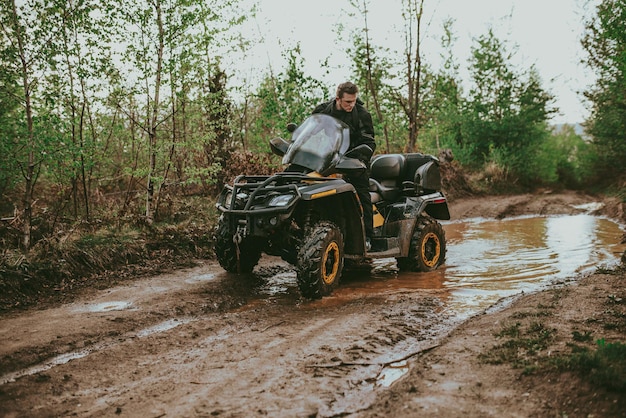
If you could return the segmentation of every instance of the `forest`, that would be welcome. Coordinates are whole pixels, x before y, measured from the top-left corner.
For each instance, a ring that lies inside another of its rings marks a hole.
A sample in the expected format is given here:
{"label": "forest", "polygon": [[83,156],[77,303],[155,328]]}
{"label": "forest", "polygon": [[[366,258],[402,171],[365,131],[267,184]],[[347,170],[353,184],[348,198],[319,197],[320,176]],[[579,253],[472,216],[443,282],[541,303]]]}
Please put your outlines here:
{"label": "forest", "polygon": [[[238,174],[266,174],[280,169],[280,160],[271,154],[267,141],[273,137],[287,137],[286,124],[303,120],[315,105],[327,98],[329,87],[303,71],[305,58],[297,45],[285,51],[285,68],[258,68],[263,80],[258,84],[230,83],[237,75],[222,65],[224,57],[236,50],[244,53],[254,39],[245,39],[240,29],[250,23],[238,0],[152,0],[148,2],[123,2],[116,0],[1,0],[0,13],[0,287],[7,292],[38,276],[49,281],[51,287],[61,288],[101,272],[132,266],[132,275],[159,262],[181,265],[195,258],[211,257],[212,231],[217,215],[213,203],[222,186]],[[591,113],[581,134],[574,126],[552,126],[550,120],[558,109],[534,67],[522,68],[511,65],[509,44],[490,30],[474,39],[469,66],[472,84],[466,87],[460,82],[459,65],[450,49],[456,38],[453,20],[444,22],[440,50],[444,65],[437,67],[425,61],[421,41],[428,10],[424,0],[403,0],[404,40],[402,55],[392,58],[368,33],[368,0],[345,0],[362,24],[337,39],[346,39],[353,82],[360,86],[360,97],[373,114],[378,153],[415,152],[452,155],[454,170],[465,178],[471,193],[512,193],[547,188],[583,189],[618,196],[626,202],[626,1],[603,0],[585,23],[585,34],[580,40],[581,55],[597,80],[584,94]]]}

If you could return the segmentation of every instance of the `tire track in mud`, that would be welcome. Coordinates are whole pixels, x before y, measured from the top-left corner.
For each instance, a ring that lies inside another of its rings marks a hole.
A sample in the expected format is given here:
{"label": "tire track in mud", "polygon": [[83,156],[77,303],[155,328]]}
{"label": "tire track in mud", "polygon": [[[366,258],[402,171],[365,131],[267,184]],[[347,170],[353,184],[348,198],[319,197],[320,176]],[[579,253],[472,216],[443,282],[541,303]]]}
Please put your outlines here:
{"label": "tire track in mud", "polygon": [[[336,410],[355,409],[354,400],[363,398],[363,393],[374,393],[377,378],[385,364],[433,341],[442,331],[437,329],[444,319],[436,314],[439,306],[436,296],[414,293],[361,297],[357,299],[328,298],[321,301],[310,302],[297,299],[258,298],[251,293],[244,297],[231,297],[226,289],[240,286],[227,276],[217,284],[181,291],[157,293],[154,300],[135,304],[139,311],[122,311],[111,314],[89,353],[19,378],[14,382],[0,384],[0,403],[5,408],[32,416],[66,415],[87,416],[106,416],[117,413],[184,416],[210,414],[229,416],[276,414],[287,416],[335,414]],[[338,360],[355,364],[324,367]],[[173,324],[177,325],[158,330],[159,324]],[[81,333],[71,335],[73,340],[80,341]]]}
{"label": "tire track in mud", "polygon": [[[161,284],[170,280],[170,275],[163,275],[153,283],[149,280],[133,285],[111,289],[94,298],[55,308],[8,315],[3,318],[0,336],[5,341],[0,347],[0,377],[10,374],[23,374],[27,368],[35,369],[62,362],[64,357],[72,358],[84,353],[90,353],[124,340],[150,331],[151,327],[166,327],[168,321],[188,321],[187,317],[194,317],[203,313],[229,309],[245,304],[245,299],[224,296],[212,298],[211,304],[206,301],[207,296],[220,294],[220,285],[199,282],[194,286],[175,284],[168,287]],[[191,277],[196,276],[197,270],[191,270],[186,273]],[[204,274],[212,278],[213,274]]]}

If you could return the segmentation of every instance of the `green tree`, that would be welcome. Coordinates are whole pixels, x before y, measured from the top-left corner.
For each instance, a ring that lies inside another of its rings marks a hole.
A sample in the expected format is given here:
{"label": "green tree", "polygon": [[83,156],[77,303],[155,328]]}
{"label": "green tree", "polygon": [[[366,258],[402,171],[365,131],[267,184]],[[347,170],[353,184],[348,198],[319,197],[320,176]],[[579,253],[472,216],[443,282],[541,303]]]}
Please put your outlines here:
{"label": "green tree", "polygon": [[211,56],[212,49],[218,50],[221,46],[218,34],[223,33],[242,21],[241,16],[229,20],[225,13],[236,6],[236,1],[220,2],[216,1],[180,0],[169,2],[158,0],[151,3],[119,3],[120,44],[124,46],[123,63],[131,68],[119,70],[128,74],[119,92],[112,96],[117,100],[119,108],[124,110],[132,130],[138,141],[136,150],[145,156],[147,163],[139,164],[132,177],[145,178],[145,220],[151,224],[155,218],[159,203],[160,193],[167,184],[167,179],[173,169],[180,178],[185,173],[200,178],[206,171],[199,172],[192,167],[184,167],[183,148],[203,149],[198,141],[210,142],[216,136],[208,133],[213,124],[205,124],[198,136],[190,131],[187,124],[195,115],[191,101],[198,99],[198,95],[207,91],[206,86],[215,85],[213,77],[219,77],[218,56]]}
{"label": "green tree", "polygon": [[4,138],[0,142],[0,200],[4,203],[0,205],[0,211],[9,210],[13,211],[12,202],[6,193],[13,189],[19,178],[19,173],[16,161],[12,156],[14,150],[12,146],[17,135],[17,131],[16,121],[25,119],[18,113],[21,109],[19,103],[16,99],[19,95],[19,87],[17,76],[8,63],[5,61],[4,56],[0,56],[0,138]]}
{"label": "green tree", "polygon": [[515,73],[510,63],[511,56],[506,50],[504,45],[490,29],[487,34],[480,37],[476,40],[477,45],[473,47],[470,69],[473,84],[463,108],[464,117],[462,122],[460,140],[464,153],[465,163],[476,167],[486,163],[495,163],[512,176],[506,180],[521,180],[526,183],[536,180],[553,181],[556,176],[555,167],[550,163],[550,156],[542,152],[542,145],[551,136],[546,122],[555,110],[549,107],[554,98],[542,88],[538,74],[532,66],[526,73]]}
{"label": "green tree", "polygon": [[383,54],[379,54],[380,49],[373,45],[370,36],[370,31],[368,22],[369,12],[369,0],[350,0],[351,5],[363,19],[363,26],[352,31],[350,38],[354,46],[347,51],[354,64],[355,68],[355,75],[354,82],[360,86],[361,93],[360,97],[364,98],[366,106],[372,110],[377,137],[382,136],[386,152],[390,153],[391,143],[389,129],[385,112],[385,97],[389,95],[389,90],[383,82],[391,77],[388,71],[390,64]]}
{"label": "green tree", "polygon": [[403,17],[405,24],[404,72],[405,76],[403,87],[407,94],[396,93],[395,98],[405,114],[408,125],[408,137],[404,152],[413,152],[417,150],[417,140],[421,129],[425,123],[422,113],[421,103],[423,95],[423,79],[425,67],[422,61],[422,53],[421,49],[423,32],[422,27],[422,19],[424,15],[424,0],[403,0]]}
{"label": "green tree", "polygon": [[64,191],[65,197],[59,201],[60,206],[71,200],[74,217],[82,216],[88,220],[90,216],[91,188],[95,167],[103,161],[100,147],[101,131],[97,125],[97,113],[93,110],[100,107],[101,78],[112,68],[109,57],[108,28],[101,19],[95,17],[103,3],[89,0],[45,0],[38,5],[49,18],[44,23],[48,26],[42,30],[53,35],[47,41],[50,52],[46,67],[45,88],[42,93],[46,102],[54,104],[53,111],[57,119],[62,122],[62,134],[64,146],[56,154],[57,164],[47,168],[52,179],[56,180],[58,189]]}
{"label": "green tree", "polygon": [[444,34],[441,39],[441,51],[442,67],[435,73],[426,72],[423,84],[425,93],[422,103],[423,113],[425,117],[425,123],[420,138],[423,151],[437,155],[442,148],[450,148],[455,155],[459,150],[461,118],[462,92],[458,74],[459,66],[455,59],[453,48],[455,37],[452,30],[453,20],[446,20],[443,25]]}
{"label": "green tree", "polygon": [[150,224],[154,219],[154,206],[155,193],[160,185],[157,170],[157,154],[163,144],[159,143],[159,128],[164,119],[171,115],[163,115],[161,91],[165,83],[164,56],[166,52],[167,36],[176,36],[185,29],[175,27],[177,20],[171,21],[171,31],[169,27],[170,22],[165,17],[170,15],[167,5],[160,0],[145,4],[135,3],[123,3],[119,5],[125,21],[136,30],[124,33],[129,36],[125,58],[132,63],[138,72],[138,82],[134,88],[141,92],[144,98],[144,117],[135,121],[148,138],[148,165],[146,171],[146,188],[145,219]]}
{"label": "green tree", "polygon": [[578,188],[588,180],[589,176],[586,165],[586,161],[590,152],[590,144],[583,139],[580,135],[576,133],[574,126],[570,125],[564,125],[554,129],[551,138],[551,143],[554,151],[551,153],[554,157],[559,182],[569,188]]}
{"label": "green tree", "polygon": [[[220,173],[224,170],[228,159],[235,145],[231,129],[232,121],[233,105],[227,91],[227,74],[220,68],[219,63],[211,63],[201,67],[204,73],[201,77],[197,78],[195,83],[189,82],[190,89],[194,90],[200,82],[199,97],[189,97],[184,101],[180,102],[185,147],[178,153],[179,163],[179,172],[184,172],[185,183],[190,184],[201,183],[206,187],[214,185],[220,190],[223,185],[223,179]],[[193,160],[193,165],[189,164]]]}
{"label": "green tree", "polygon": [[309,115],[315,106],[324,99],[324,88],[321,82],[305,74],[303,69],[305,61],[302,57],[300,47],[296,46],[286,52],[287,66],[284,71],[275,76],[270,74],[262,82],[253,100],[249,104],[252,109],[247,112],[252,119],[251,133],[252,149],[263,150],[268,150],[267,142],[271,137],[285,135],[287,123],[299,123]]}
{"label": "green tree", "polygon": [[3,88],[2,94],[7,104],[7,109],[16,109],[12,116],[18,118],[9,129],[12,136],[7,139],[5,146],[14,165],[19,171],[21,178],[21,202],[18,206],[21,213],[22,231],[21,248],[28,253],[32,245],[33,203],[36,198],[36,187],[39,177],[47,162],[53,161],[59,151],[63,149],[59,136],[60,122],[52,113],[51,109],[54,105],[45,94],[45,78],[48,69],[47,65],[55,50],[50,47],[49,41],[57,36],[58,28],[50,30],[52,16],[39,2],[33,1],[19,4],[14,0],[0,2],[0,26],[2,38],[0,42],[0,54]]}
{"label": "green tree", "polygon": [[593,166],[596,175],[594,180],[612,184],[617,178],[621,179],[622,187],[626,178],[626,115],[626,2],[622,0],[603,0],[597,7],[595,16],[586,23],[586,31],[581,43],[587,55],[584,63],[595,72],[597,79],[594,85],[584,93],[592,105],[590,117],[586,122],[586,132],[592,136],[592,143],[596,157]]}
{"label": "green tree", "polygon": [[[245,22],[246,16],[237,13],[236,6],[238,1],[221,1],[213,4],[206,8],[200,6],[193,16],[197,19],[193,30],[186,31],[174,42],[180,47],[168,48],[170,56],[168,70],[171,117],[164,121],[171,138],[168,160],[163,178],[162,187],[174,185],[181,186],[187,192],[194,190],[196,185],[202,185],[205,190],[216,185],[221,188],[221,172],[225,165],[234,143],[232,132],[232,103],[227,86],[229,75],[222,69],[220,51],[224,45],[232,45],[233,49],[245,49],[247,45],[233,29]],[[170,171],[176,177],[167,181]]]}

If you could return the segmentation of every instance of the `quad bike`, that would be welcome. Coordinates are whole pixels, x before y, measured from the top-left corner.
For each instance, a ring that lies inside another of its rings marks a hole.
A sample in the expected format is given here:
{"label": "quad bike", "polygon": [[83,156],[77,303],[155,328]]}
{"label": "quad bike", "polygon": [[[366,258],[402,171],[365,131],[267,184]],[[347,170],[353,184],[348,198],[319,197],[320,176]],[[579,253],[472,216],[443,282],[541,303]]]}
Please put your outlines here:
{"label": "quad bike", "polygon": [[338,285],[345,265],[364,264],[376,258],[396,258],[399,270],[418,271],[432,271],[444,262],[446,250],[444,230],[438,220],[450,219],[446,198],[442,192],[438,161],[435,157],[418,153],[376,155],[370,161],[370,192],[374,208],[374,234],[369,251],[366,245],[362,209],[354,187],[340,176],[363,172],[371,153],[369,147],[362,145],[349,150],[350,138],[348,126],[335,118],[322,114],[314,114],[293,130],[291,142],[277,137],[269,142],[272,152],[282,157],[286,170],[269,176],[241,175],[235,178],[232,185],[226,185],[218,198],[217,209],[221,212],[215,234],[215,251],[220,264],[226,271],[234,273],[250,273],[257,264],[262,253],[278,256],[295,267],[299,289],[304,297],[315,299],[330,295]]}

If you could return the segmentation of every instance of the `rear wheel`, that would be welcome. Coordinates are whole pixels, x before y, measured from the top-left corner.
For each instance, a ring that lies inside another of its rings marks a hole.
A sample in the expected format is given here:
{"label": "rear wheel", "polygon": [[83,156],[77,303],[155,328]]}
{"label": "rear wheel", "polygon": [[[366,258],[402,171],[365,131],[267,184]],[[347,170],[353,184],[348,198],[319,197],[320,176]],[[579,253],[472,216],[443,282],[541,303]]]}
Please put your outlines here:
{"label": "rear wheel", "polygon": [[411,241],[408,257],[400,257],[396,259],[398,268],[403,271],[412,271],[425,272],[435,270],[444,262],[446,250],[445,233],[440,223],[430,217],[418,217],[417,223]]}
{"label": "rear wheel", "polygon": [[338,285],[343,267],[343,237],[339,228],[333,222],[322,221],[315,225],[304,240],[299,250],[296,268],[298,285],[303,296],[312,299],[317,299],[331,294]]}
{"label": "rear wheel", "polygon": [[243,239],[238,245],[233,239],[233,234],[230,233],[228,227],[225,223],[220,221],[218,225],[215,237],[215,253],[220,264],[227,272],[236,273],[250,273],[257,264],[261,256],[261,250],[251,238]]}

